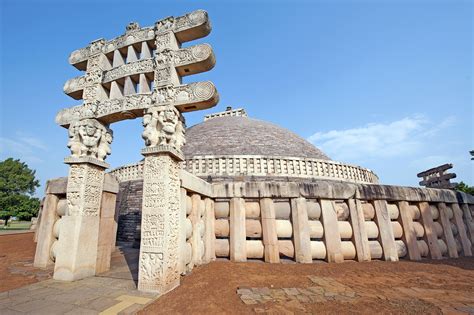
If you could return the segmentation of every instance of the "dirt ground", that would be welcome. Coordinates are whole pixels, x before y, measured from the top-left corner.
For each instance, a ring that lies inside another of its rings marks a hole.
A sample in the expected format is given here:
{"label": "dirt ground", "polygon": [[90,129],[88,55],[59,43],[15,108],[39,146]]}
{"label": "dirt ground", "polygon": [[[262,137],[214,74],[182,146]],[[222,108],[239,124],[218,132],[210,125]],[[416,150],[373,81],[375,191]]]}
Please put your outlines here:
{"label": "dirt ground", "polygon": [[[306,265],[293,263],[277,264],[266,264],[261,262],[233,263],[226,261],[218,261],[195,268],[190,275],[182,278],[181,286],[146,307],[140,314],[237,314],[260,313],[276,314],[331,313],[425,313],[435,314],[446,313],[474,313],[474,258],[461,258],[436,261],[424,260],[420,262],[401,261],[396,263],[376,261],[366,263],[348,262],[337,264],[318,263]],[[51,276],[52,269],[44,270],[31,267],[36,247],[31,233],[0,236],[0,292],[8,290],[46,279]],[[325,292],[317,302],[297,299],[302,296],[295,296],[287,300],[271,300],[264,303],[245,304],[237,292],[238,289],[255,288],[272,291],[282,289],[303,291],[316,285],[308,276],[325,279],[330,283],[345,287],[352,294],[350,297],[338,296],[331,293],[331,288],[324,288]]]}
{"label": "dirt ground", "polygon": [[[141,314],[174,313],[185,314],[189,313],[228,314],[268,313],[272,314],[315,313],[393,313],[474,313],[474,258],[461,258],[456,260],[413,262],[403,261],[394,263],[378,261],[365,263],[347,262],[340,264],[330,264],[322,263],[308,265],[294,264],[235,263],[220,261],[196,268],[191,275],[182,278],[181,286],[162,297],[142,311]],[[355,291],[357,296],[349,302],[333,300],[316,303],[305,303],[295,300],[249,305],[243,303],[236,292],[239,287],[304,288],[312,285],[308,275],[331,278]]]}
{"label": "dirt ground", "polygon": [[33,232],[25,232],[16,234],[0,235],[0,292],[7,291],[50,278],[52,274],[52,269],[43,270],[33,267],[33,260],[36,247],[36,243],[33,242]]}

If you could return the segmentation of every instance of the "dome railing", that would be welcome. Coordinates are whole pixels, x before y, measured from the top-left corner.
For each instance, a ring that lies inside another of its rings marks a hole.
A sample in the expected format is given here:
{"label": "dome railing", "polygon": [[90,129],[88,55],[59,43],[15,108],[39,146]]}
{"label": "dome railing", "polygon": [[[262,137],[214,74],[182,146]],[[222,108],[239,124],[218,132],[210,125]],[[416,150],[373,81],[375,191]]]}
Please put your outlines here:
{"label": "dome railing", "polygon": [[[306,178],[313,178],[339,180],[351,182],[375,184],[378,183],[378,177],[370,170],[361,167],[334,161],[318,159],[290,157],[248,156],[196,156],[183,162],[183,168],[187,171],[199,177],[215,176],[231,176],[283,177]],[[142,163],[138,163],[120,167],[110,172],[120,181],[138,180],[143,178],[143,167]]]}

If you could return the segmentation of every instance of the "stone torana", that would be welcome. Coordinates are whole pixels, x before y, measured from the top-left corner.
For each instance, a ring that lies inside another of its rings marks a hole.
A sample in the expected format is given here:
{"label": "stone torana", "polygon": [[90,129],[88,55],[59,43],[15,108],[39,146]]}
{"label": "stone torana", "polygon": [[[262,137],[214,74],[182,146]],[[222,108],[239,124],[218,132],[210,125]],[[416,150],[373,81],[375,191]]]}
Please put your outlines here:
{"label": "stone torana", "polygon": [[[111,255],[118,243],[139,248],[137,289],[163,294],[177,287],[182,276],[192,272],[193,268],[220,258],[240,262],[259,260],[269,263],[279,263],[290,260],[300,263],[385,260],[390,261],[452,258],[472,255],[474,239],[474,197],[447,189],[420,188],[382,185],[374,172],[366,168],[333,160],[322,151],[292,132],[274,124],[253,118],[242,108],[228,108],[205,116],[204,121],[186,129],[184,113],[210,108],[217,104],[219,97],[213,82],[182,83],[182,77],[210,70],[214,67],[215,59],[211,46],[205,44],[181,46],[187,42],[207,36],[211,30],[207,12],[200,10],[182,16],[164,18],[148,28],[130,22],[122,36],[109,40],[99,39],[72,53],[68,61],[83,73],[65,83],[64,92],[83,104],[60,110],[55,121],[68,130],[67,146],[72,154],[64,159],[69,166],[68,176],[48,181],[42,210],[37,223],[35,267],[45,267],[54,264],[54,279],[69,281],[95,276],[109,271]],[[143,128],[136,141],[144,141],[143,160],[107,171],[106,157],[111,154],[112,122],[140,117]]]}

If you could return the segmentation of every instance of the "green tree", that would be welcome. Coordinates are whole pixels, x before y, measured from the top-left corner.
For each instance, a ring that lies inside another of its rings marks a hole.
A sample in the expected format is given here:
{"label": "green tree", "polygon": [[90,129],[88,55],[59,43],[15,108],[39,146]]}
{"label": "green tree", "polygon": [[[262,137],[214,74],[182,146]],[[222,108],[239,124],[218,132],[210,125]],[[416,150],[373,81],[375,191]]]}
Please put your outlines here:
{"label": "green tree", "polygon": [[9,219],[14,216],[22,220],[28,220],[37,214],[41,200],[32,196],[39,185],[39,181],[35,177],[35,171],[30,169],[27,164],[17,159],[9,158],[0,163],[0,218],[5,219],[5,225],[7,225]]}
{"label": "green tree", "polygon": [[461,181],[461,182],[456,185],[455,188],[456,190],[464,192],[468,194],[474,195],[474,187],[472,186],[470,186]]}

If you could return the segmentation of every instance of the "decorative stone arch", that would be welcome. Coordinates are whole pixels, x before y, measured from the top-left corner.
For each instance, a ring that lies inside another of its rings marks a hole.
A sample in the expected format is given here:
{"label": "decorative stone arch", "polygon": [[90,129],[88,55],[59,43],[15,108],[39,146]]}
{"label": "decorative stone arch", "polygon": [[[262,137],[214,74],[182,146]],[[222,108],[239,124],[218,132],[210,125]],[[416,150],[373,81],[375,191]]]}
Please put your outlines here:
{"label": "decorative stone arch", "polygon": [[91,42],[87,47],[74,51],[69,58],[69,63],[86,74],[67,81],[63,91],[73,98],[84,100],[81,105],[61,110],[56,117],[56,123],[68,129],[71,156],[65,158],[65,163],[70,164],[66,193],[69,216],[65,217],[68,228],[67,237],[60,237],[55,264],[54,278],[71,281],[95,275],[98,243],[100,208],[104,181],[105,169],[110,166],[104,161],[109,154],[113,136],[110,124],[121,120],[143,117],[145,148],[141,151],[144,156],[144,176],[141,243],[139,265],[138,289],[164,293],[179,285],[180,268],[179,245],[182,240],[180,221],[181,196],[179,170],[179,162],[184,160],[181,149],[185,142],[185,122],[182,113],[214,107],[220,97],[211,81],[182,84],[182,77],[210,70],[215,66],[215,58],[211,46],[203,44],[182,48],[183,43],[207,36],[211,30],[207,12],[199,10],[179,17],[170,17],[157,21],[154,26],[140,28],[137,23],[130,23],[126,28],[125,34],[108,41],[101,39]]}

